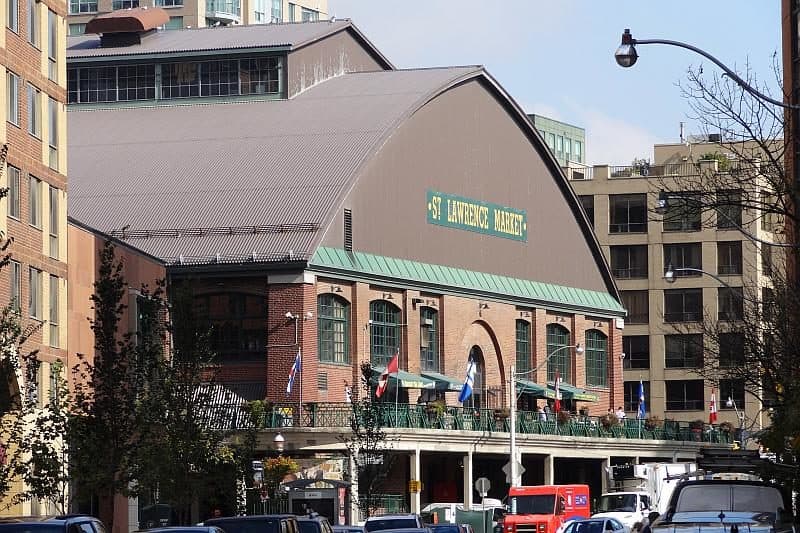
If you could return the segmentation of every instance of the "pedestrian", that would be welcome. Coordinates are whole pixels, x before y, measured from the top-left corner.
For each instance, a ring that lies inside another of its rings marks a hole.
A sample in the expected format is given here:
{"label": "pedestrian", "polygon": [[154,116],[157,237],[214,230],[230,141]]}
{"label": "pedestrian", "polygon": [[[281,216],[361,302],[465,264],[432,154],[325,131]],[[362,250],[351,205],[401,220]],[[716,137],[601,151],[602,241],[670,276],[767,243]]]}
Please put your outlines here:
{"label": "pedestrian", "polygon": [[538,417],[540,421],[546,421],[547,419],[547,415],[544,408],[540,405],[539,405],[537,409],[537,411]]}
{"label": "pedestrian", "polygon": [[344,386],[345,394],[345,400],[348,404],[352,402],[352,388],[346,380],[344,381],[345,387]]}
{"label": "pedestrian", "polygon": [[653,523],[659,518],[660,514],[655,511],[651,511],[646,519],[647,521],[646,525],[642,528],[641,533],[651,533],[651,528]]}
{"label": "pedestrian", "polygon": [[545,417],[545,421],[546,420],[551,418],[551,411],[549,402],[545,404],[543,409]]}
{"label": "pedestrian", "polygon": [[622,406],[619,406],[615,414],[620,421],[625,419],[626,415],[625,411]]}

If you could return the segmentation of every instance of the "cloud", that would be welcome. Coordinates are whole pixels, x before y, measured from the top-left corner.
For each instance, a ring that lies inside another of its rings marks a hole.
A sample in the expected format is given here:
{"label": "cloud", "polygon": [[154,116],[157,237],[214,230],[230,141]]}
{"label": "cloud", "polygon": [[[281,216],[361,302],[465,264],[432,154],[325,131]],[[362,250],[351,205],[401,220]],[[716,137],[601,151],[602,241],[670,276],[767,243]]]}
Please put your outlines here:
{"label": "cloud", "polygon": [[588,110],[583,112],[578,124],[586,129],[586,160],[588,164],[628,165],[635,158],[649,158],[652,162],[653,156],[653,145],[664,142],[651,132],[639,126],[594,110]]}

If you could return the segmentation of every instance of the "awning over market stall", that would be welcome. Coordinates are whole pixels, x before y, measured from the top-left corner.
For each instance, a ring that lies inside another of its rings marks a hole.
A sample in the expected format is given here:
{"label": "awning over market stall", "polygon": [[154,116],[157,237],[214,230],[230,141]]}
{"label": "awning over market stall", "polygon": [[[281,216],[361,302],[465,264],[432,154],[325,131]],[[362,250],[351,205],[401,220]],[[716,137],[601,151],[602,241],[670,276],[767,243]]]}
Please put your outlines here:
{"label": "awning over market stall", "polygon": [[516,381],[516,388],[518,393],[531,394],[533,397],[555,399],[555,391],[543,385],[541,385],[529,380],[518,378]]}
{"label": "awning over market stall", "polygon": [[442,391],[460,391],[463,386],[463,380],[456,379],[437,372],[429,371],[424,371],[420,373],[425,378],[432,379],[435,383],[435,389]]}
{"label": "awning over market stall", "polygon": [[[563,398],[578,401],[597,402],[600,398],[595,394],[569,384],[562,382],[559,387],[562,397]],[[551,381],[548,385],[548,388],[554,389],[554,385]]]}
{"label": "awning over market stall", "polygon": [[[399,386],[400,388],[423,389],[436,389],[436,381],[423,376],[405,371],[399,370],[389,376],[389,386]],[[381,374],[385,368],[377,368],[373,367],[373,373],[371,381],[373,385],[377,384]]]}

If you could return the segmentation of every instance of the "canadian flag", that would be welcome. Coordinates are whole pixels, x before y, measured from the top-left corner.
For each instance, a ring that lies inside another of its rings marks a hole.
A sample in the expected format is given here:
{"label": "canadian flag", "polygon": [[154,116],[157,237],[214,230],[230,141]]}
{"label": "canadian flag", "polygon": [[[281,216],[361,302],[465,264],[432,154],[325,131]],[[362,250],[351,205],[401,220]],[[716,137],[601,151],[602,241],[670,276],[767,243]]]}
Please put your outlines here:
{"label": "canadian flag", "polygon": [[378,385],[376,391],[376,397],[379,398],[383,395],[388,385],[389,376],[392,374],[397,373],[399,369],[399,349],[389,362],[386,368],[379,378]]}
{"label": "canadian flag", "polygon": [[717,409],[716,396],[715,389],[712,388],[710,401],[709,404],[709,423],[712,424],[716,423],[717,419]]}
{"label": "canadian flag", "polygon": [[560,375],[557,369],[555,375],[554,388],[555,396],[554,409],[557,414],[561,409],[561,399],[560,386],[561,380]]}

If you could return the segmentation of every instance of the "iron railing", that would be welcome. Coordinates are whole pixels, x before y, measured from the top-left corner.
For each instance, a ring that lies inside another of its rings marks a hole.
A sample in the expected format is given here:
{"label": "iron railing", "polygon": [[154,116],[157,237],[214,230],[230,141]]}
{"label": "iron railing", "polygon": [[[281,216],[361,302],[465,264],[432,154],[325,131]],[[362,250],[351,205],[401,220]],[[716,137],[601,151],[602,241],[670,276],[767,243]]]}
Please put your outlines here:
{"label": "iron railing", "polygon": [[699,166],[691,163],[682,163],[678,164],[652,165],[645,164],[630,166],[614,166],[610,167],[610,178],[640,178],[656,176],[700,176],[700,171]]}
{"label": "iron railing", "polygon": [[[680,440],[725,443],[732,442],[730,435],[721,431],[715,426],[706,425],[699,431],[693,431],[687,422],[667,421],[657,427],[649,427],[641,420],[623,420],[620,425],[604,426],[603,417],[581,416],[574,415],[557,417],[553,414],[546,416],[536,412],[523,410],[517,413],[517,433],[524,434],[555,435],[575,437],[599,438]],[[431,429],[445,431],[472,431],[508,433],[510,429],[508,409],[478,409],[450,406],[444,408],[417,404],[396,404],[388,402],[376,404],[381,423],[385,429]],[[360,416],[358,409],[359,404],[326,402],[297,404],[298,403],[274,403],[257,419],[249,415],[230,418],[230,414],[237,406],[220,406],[220,425],[226,429],[245,429],[255,427],[262,429],[301,428],[350,428],[352,422]],[[247,411],[247,404],[237,407],[243,411]]]}

